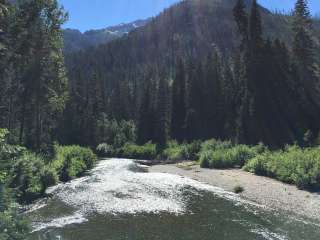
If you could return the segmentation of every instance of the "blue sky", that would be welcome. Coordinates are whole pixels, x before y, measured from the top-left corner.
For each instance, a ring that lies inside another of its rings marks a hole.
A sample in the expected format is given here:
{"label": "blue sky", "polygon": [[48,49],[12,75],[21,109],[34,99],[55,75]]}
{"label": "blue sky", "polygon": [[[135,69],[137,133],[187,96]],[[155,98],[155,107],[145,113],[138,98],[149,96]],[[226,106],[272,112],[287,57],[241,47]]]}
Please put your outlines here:
{"label": "blue sky", "polygon": [[[168,7],[179,0],[59,0],[59,1],[69,13],[69,21],[65,24],[64,28],[74,28],[83,31],[91,29],[98,29],[110,26],[133,21],[139,19],[144,19],[156,15],[162,11],[163,9]],[[295,0],[260,0],[259,3],[270,9],[275,9],[289,11],[294,5]],[[309,0],[310,4],[310,8],[313,13],[320,13],[320,0]]]}

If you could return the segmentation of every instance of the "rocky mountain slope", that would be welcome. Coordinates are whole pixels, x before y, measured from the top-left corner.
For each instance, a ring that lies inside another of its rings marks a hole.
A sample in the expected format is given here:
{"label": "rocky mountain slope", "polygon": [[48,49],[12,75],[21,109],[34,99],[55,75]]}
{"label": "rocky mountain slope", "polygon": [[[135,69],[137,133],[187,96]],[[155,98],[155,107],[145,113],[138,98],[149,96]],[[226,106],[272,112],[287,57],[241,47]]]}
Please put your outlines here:
{"label": "rocky mountain slope", "polygon": [[78,30],[74,29],[64,29],[64,36],[65,52],[68,53],[86,49],[92,46],[96,46],[102,44],[104,44],[121,37],[136,29],[146,25],[149,21],[149,19],[145,20],[138,20],[131,23],[124,24],[108,27],[104,29],[86,31],[86,32],[82,33]]}

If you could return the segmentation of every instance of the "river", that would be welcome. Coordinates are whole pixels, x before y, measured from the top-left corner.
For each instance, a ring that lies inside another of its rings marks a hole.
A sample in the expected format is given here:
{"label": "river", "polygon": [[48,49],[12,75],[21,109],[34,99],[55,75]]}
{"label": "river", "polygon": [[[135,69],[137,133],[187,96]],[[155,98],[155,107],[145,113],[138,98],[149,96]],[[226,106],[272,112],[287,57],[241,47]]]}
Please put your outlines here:
{"label": "river", "polygon": [[138,164],[131,160],[119,159],[101,160],[96,167],[86,176],[66,184],[61,184],[47,190],[51,197],[40,201],[34,205],[28,214],[33,222],[33,231],[31,238],[37,240],[174,240],[296,240],[320,240],[320,223],[271,210],[242,199],[237,195],[209,185],[175,175],[160,173],[149,173],[146,167]]}

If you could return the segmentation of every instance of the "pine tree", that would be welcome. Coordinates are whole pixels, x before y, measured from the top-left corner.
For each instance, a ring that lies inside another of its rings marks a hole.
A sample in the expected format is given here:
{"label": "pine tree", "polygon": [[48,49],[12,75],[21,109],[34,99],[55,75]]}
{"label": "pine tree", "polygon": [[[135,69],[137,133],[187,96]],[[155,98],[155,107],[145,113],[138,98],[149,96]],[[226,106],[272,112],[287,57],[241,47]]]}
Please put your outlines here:
{"label": "pine tree", "polygon": [[239,35],[240,33],[241,39],[241,45],[240,47],[242,51],[244,50],[248,41],[248,17],[246,12],[246,8],[245,4],[243,0],[238,0],[233,10],[233,12],[234,18],[237,24]]}
{"label": "pine tree", "polygon": [[17,74],[20,85],[20,89],[18,93],[20,97],[20,110],[19,114],[20,136],[20,142],[25,144],[32,149],[46,149],[55,138],[54,131],[65,107],[67,96],[67,80],[64,65],[64,59],[62,51],[63,46],[61,25],[65,22],[66,16],[62,9],[58,5],[56,0],[43,1],[41,0],[33,0],[31,1],[21,2],[17,10],[16,22],[14,28],[17,32],[18,46],[15,46],[15,50],[19,56]]}
{"label": "pine tree", "polygon": [[295,7],[294,13],[293,30],[294,34],[293,51],[295,55],[296,59],[299,63],[306,63],[308,68],[312,68],[314,63],[314,48],[315,44],[312,38],[312,21],[310,12],[308,8],[307,1],[305,0],[297,0]]}
{"label": "pine tree", "polygon": [[152,103],[152,92],[151,88],[152,88],[151,84],[152,84],[150,80],[149,79],[144,90],[143,95],[141,101],[138,118],[138,143],[143,144],[149,141],[153,140],[155,128],[154,111]]}
{"label": "pine tree", "polygon": [[204,75],[202,63],[195,64],[194,60],[190,58],[188,66],[188,71],[187,94],[186,103],[187,109],[185,122],[186,136],[186,140],[191,141],[195,139],[203,139],[205,130],[204,127],[205,110],[203,105],[204,101],[204,87],[203,83],[204,79]]}
{"label": "pine tree", "polygon": [[156,109],[156,114],[157,118],[156,121],[155,138],[156,142],[158,145],[159,149],[161,149],[166,146],[168,140],[169,132],[169,125],[168,121],[169,121],[168,117],[169,111],[169,94],[168,96],[169,91],[168,82],[165,78],[161,77],[160,77],[157,96]]}
{"label": "pine tree", "polygon": [[236,95],[238,90],[235,83],[233,74],[230,66],[231,66],[231,61],[227,61],[223,64],[222,75],[223,79],[221,89],[221,106],[222,112],[221,110],[222,118],[223,130],[221,134],[223,139],[230,139],[234,138],[235,134],[236,105],[237,103]]}
{"label": "pine tree", "polygon": [[249,47],[248,49],[249,41],[249,25],[248,14],[247,16],[245,5],[243,0],[238,0],[238,1],[233,11],[235,21],[238,27],[238,31],[241,37],[241,41],[239,49],[239,53],[235,60],[235,77],[238,87],[238,95],[236,98],[238,103],[237,110],[236,127],[235,125],[236,133],[235,138],[237,142],[244,142],[246,139],[249,114],[250,95],[248,85],[248,79],[249,51]]}
{"label": "pine tree", "polygon": [[253,50],[258,48],[261,47],[262,43],[263,43],[262,34],[262,26],[261,17],[258,4],[257,5],[257,0],[253,0],[252,6],[251,9],[249,24],[249,35],[251,47]]}
{"label": "pine tree", "polygon": [[9,54],[8,43],[9,39],[8,35],[9,19],[9,5],[5,2],[7,1],[0,1],[0,87],[1,85],[0,92],[0,122],[1,126],[5,126],[8,127],[5,123],[8,117],[7,93],[8,89],[8,79],[9,64],[8,60]]}
{"label": "pine tree", "polygon": [[295,5],[293,27],[294,40],[293,41],[293,48],[294,58],[297,69],[306,91],[306,94],[308,94],[316,104],[320,105],[319,82],[319,67],[316,62],[315,57],[315,44],[312,35],[313,30],[312,27],[312,21],[310,12],[306,0],[297,0]]}
{"label": "pine tree", "polygon": [[317,123],[320,116],[320,81],[319,66],[316,60],[315,54],[317,50],[315,48],[315,43],[313,39],[313,31],[312,20],[308,5],[306,0],[297,0],[293,16],[293,51],[294,59],[293,68],[296,73],[293,77],[295,85],[299,86],[297,94],[300,101],[302,110],[308,117],[305,121],[306,126],[300,130],[300,138],[303,143],[303,133],[308,130],[312,131],[315,136],[319,130],[318,124]]}
{"label": "pine tree", "polygon": [[204,83],[202,89],[204,95],[203,100],[202,108],[204,109],[204,117],[205,123],[203,127],[206,128],[205,135],[206,139],[212,137],[218,138],[221,136],[222,132],[221,126],[223,125],[221,106],[222,96],[221,92],[222,82],[222,75],[221,56],[218,50],[215,47],[210,55],[207,58],[205,65],[205,78]]}
{"label": "pine tree", "polygon": [[173,81],[172,90],[172,112],[171,131],[171,135],[173,139],[176,139],[180,141],[184,140],[185,136],[184,129],[184,125],[186,117],[186,72],[184,63],[182,59],[179,59],[178,63],[175,77]]}

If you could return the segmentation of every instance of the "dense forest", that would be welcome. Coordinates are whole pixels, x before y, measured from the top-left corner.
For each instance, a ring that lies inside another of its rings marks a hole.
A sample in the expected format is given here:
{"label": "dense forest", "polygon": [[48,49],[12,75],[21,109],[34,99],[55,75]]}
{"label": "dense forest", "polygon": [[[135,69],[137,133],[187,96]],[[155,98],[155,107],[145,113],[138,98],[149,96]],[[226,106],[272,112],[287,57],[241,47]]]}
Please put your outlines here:
{"label": "dense forest", "polygon": [[119,39],[107,44],[65,56],[66,68],[64,62],[61,26],[67,17],[55,1],[40,1],[36,5],[31,1],[22,1],[18,7],[9,6],[2,11],[1,60],[1,112],[0,126],[9,130],[11,142],[23,145],[31,149],[49,151],[54,140],[64,144],[77,144],[94,147],[105,140],[105,129],[110,121],[132,120],[137,127],[139,144],[151,141],[164,143],[169,139],[175,139],[181,142],[214,138],[249,144],[261,142],[273,147],[295,142],[302,144],[305,133],[310,133],[315,140],[319,131],[319,51],[319,29],[316,21],[312,19],[305,2],[299,0],[292,16],[274,14],[258,5],[256,1],[200,1],[188,1],[179,3],[165,11],[146,25]]}
{"label": "dense forest", "polygon": [[[236,144],[256,145],[261,142],[272,149],[295,143],[303,148],[319,143],[320,92],[320,22],[312,18],[305,0],[297,0],[294,12],[290,15],[272,13],[258,4],[256,0],[227,0],[223,1],[207,0],[185,0],[171,7],[145,25],[114,41],[77,52],[63,54],[63,25],[68,16],[55,0],[23,0],[13,4],[5,0],[0,0],[0,189],[0,231],[0,239],[23,239],[23,235],[28,229],[22,217],[18,213],[13,198],[22,203],[28,203],[43,195],[46,188],[60,181],[69,181],[93,167],[96,157],[88,147],[95,148],[101,143],[122,149],[121,156],[126,156],[125,150],[136,147],[125,143],[141,144],[153,150],[145,158],[157,158],[157,153],[170,146],[169,140],[176,140],[175,146],[182,142],[190,151],[186,157],[197,158],[192,152],[199,151],[200,145],[195,140],[221,139],[215,145],[249,152],[251,157],[260,153],[260,147],[248,148]],[[311,181],[287,180],[300,185],[318,185],[318,176]],[[201,156],[203,167],[211,167],[215,164],[205,156]],[[291,151],[298,151],[301,156],[306,155],[302,150],[288,149],[286,154],[290,155]],[[58,144],[73,146],[63,147]],[[251,164],[248,169],[254,168]]]}
{"label": "dense forest", "polygon": [[68,143],[94,144],[102,141],[98,122],[91,120],[104,118],[133,120],[138,128],[138,142],[144,143],[150,140],[157,142],[162,138],[176,139],[182,142],[197,139],[217,138],[222,139],[231,139],[236,142],[252,144],[262,142],[276,148],[296,141],[302,145],[305,132],[311,132],[314,138],[319,134],[319,68],[319,31],[318,22],[313,21],[304,1],[298,2],[294,14],[290,16],[272,13],[261,7],[254,0],[252,8],[249,0],[241,2],[234,8],[236,1],[184,1],[167,10],[144,27],[133,32],[125,37],[108,44],[66,56],[71,92],[64,125],[68,134],[60,141]]}

